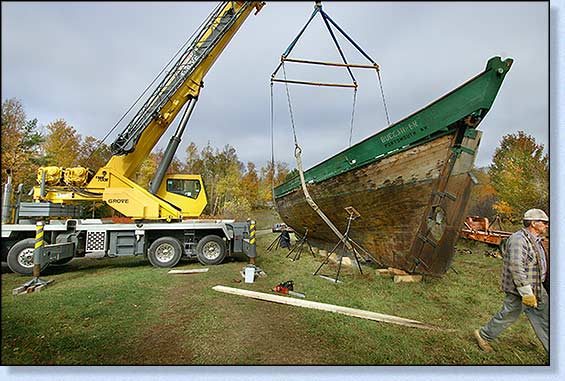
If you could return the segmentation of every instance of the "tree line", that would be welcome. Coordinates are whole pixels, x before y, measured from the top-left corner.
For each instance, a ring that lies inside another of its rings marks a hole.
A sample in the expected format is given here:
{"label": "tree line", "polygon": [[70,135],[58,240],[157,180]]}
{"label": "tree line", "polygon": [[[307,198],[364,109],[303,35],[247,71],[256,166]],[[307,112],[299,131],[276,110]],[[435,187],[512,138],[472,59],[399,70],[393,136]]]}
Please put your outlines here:
{"label": "tree line", "polygon": [[[2,102],[1,132],[1,143],[2,185],[6,180],[6,169],[12,169],[14,184],[22,183],[27,191],[36,184],[38,166],[50,166],[71,167],[82,166],[96,170],[104,165],[111,156],[110,149],[106,144],[91,136],[82,137],[72,126],[62,119],[55,120],[40,131],[37,119],[28,119],[21,101],[13,98]],[[468,214],[492,218],[497,215],[508,221],[519,221],[524,211],[531,208],[549,209],[549,156],[543,153],[544,146],[536,142],[534,137],[519,131],[504,136],[494,154],[491,165],[485,168],[475,168],[474,173],[478,180],[471,197]],[[258,168],[254,162],[243,163],[238,157],[235,148],[227,144],[221,148],[213,147],[210,143],[200,148],[193,142],[186,147],[186,158],[183,162],[176,156],[168,169],[168,173],[193,173],[202,175],[209,202],[205,214],[215,216],[233,217],[248,216],[252,209],[272,206],[272,184],[277,185],[296,175],[296,170],[291,171],[285,162],[267,163]],[[133,180],[143,186],[147,186],[163,156],[163,150],[157,150],[144,161]]]}
{"label": "tree line", "polygon": [[[82,137],[73,126],[62,119],[55,120],[41,129],[36,119],[29,119],[20,100],[12,98],[2,102],[1,133],[1,140],[2,185],[6,182],[6,169],[11,169],[14,184],[24,184],[25,192],[37,184],[37,169],[41,166],[75,167],[80,166],[96,170],[106,164],[111,156],[109,146],[92,136]],[[175,156],[166,173],[193,173],[202,175],[208,200],[208,205],[204,213],[213,216],[233,217],[248,216],[252,209],[272,206],[272,187],[284,182],[290,171],[286,163],[278,161],[273,164],[269,161],[259,168],[252,162],[243,163],[238,157],[235,148],[227,144],[220,149],[209,144],[199,149],[195,143],[190,143],[186,149],[186,160],[182,161]],[[133,180],[142,186],[147,187],[164,153],[163,149],[158,149],[147,157],[138,170]],[[24,199],[30,197],[24,194]]]}

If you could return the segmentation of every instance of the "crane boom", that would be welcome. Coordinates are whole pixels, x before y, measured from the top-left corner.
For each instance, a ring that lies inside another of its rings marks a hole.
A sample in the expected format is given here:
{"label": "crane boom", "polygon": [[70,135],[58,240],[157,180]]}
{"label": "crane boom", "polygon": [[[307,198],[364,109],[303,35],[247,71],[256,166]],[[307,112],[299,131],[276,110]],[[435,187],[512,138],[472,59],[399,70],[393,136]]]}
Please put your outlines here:
{"label": "crane boom", "polygon": [[[180,138],[203,85],[203,79],[238,30],[255,8],[258,14],[265,3],[261,1],[223,1],[217,6],[203,23],[179,58],[125,128],[111,145],[112,156],[106,165],[99,169],[94,176],[85,168],[68,168],[48,167],[39,169],[38,177],[41,187],[34,187],[34,199],[61,204],[84,200],[102,200],[114,209],[128,217],[143,220],[169,220],[200,216],[207,202],[200,175],[168,175],[164,182],[165,172],[180,142]],[[136,183],[132,178],[178,114],[187,103],[185,114],[165,153],[165,158],[158,169],[149,190]]]}
{"label": "crane boom", "polygon": [[263,2],[224,1],[217,6],[207,19],[176,63],[140,109],[124,130],[111,145],[112,157],[106,167],[111,168],[127,177],[133,175],[141,163],[148,155],[175,118],[178,113],[188,100],[198,97],[203,79],[218,57],[254,8],[258,11],[263,6]]}

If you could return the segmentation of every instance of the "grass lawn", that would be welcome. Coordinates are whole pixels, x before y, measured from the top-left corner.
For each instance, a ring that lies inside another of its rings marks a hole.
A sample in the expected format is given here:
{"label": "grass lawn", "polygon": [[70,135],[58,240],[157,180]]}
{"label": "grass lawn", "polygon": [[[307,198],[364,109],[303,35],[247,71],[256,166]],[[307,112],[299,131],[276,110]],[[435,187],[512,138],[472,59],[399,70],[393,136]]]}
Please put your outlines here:
{"label": "grass lawn", "polygon": [[[268,275],[251,284],[234,282],[246,262],[243,257],[210,267],[208,273],[177,275],[167,274],[168,269],[152,268],[144,258],[96,259],[75,259],[65,266],[48,268],[41,277],[56,281],[43,292],[14,296],[10,291],[30,279],[10,273],[4,266],[2,276],[2,342],[1,365],[156,365],[219,364],[416,365],[548,365],[549,359],[524,315],[494,343],[495,352],[488,354],[478,349],[472,331],[486,322],[502,303],[503,295],[498,289],[501,260],[484,255],[488,247],[481,244],[460,240],[452,269],[442,278],[425,277],[422,282],[395,284],[391,278],[378,276],[374,268],[363,266],[362,276],[356,268],[343,267],[339,278],[345,282],[337,285],[312,274],[323,260],[303,252],[300,259],[293,262],[286,258],[284,249],[268,252],[267,248],[277,235],[270,233],[258,237],[258,257],[256,263]],[[293,279],[296,291],[306,294],[308,300],[367,310],[422,321],[448,329],[444,331],[425,330],[372,321],[321,311],[277,304],[216,292],[211,287],[221,285],[269,293],[277,283]],[[199,263],[186,261],[179,264],[180,269],[203,268]],[[325,265],[322,272],[334,277],[337,267]]]}

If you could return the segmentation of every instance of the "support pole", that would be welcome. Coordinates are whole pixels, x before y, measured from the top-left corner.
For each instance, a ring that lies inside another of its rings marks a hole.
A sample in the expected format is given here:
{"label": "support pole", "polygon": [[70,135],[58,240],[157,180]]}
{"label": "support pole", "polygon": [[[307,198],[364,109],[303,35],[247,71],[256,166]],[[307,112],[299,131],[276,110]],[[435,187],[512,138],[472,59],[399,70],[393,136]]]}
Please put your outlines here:
{"label": "support pole", "polygon": [[53,282],[53,280],[43,280],[38,277],[40,277],[41,265],[44,247],[44,222],[39,220],[36,224],[36,232],[34,250],[34,256],[33,278],[23,285],[12,290],[12,295],[17,295],[25,293],[38,292]]}
{"label": "support pole", "polygon": [[33,270],[33,277],[38,279],[40,275],[40,263],[44,245],[44,225],[43,221],[38,221],[36,224],[36,232],[34,250],[33,261],[34,265]]}
{"label": "support pole", "polygon": [[254,220],[250,220],[249,223],[250,235],[249,242],[251,246],[248,255],[250,258],[250,264],[255,264],[256,250],[256,224]]}

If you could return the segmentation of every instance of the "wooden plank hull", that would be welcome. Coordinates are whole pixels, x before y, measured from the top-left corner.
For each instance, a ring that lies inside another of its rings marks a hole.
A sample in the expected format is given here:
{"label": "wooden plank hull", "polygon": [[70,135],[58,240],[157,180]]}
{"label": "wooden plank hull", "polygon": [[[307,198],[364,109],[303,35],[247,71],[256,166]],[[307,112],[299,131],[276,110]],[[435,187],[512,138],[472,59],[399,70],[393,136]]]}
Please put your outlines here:
{"label": "wooden plank hull", "polygon": [[[441,275],[449,268],[453,254],[453,248],[464,220],[466,206],[469,199],[472,183],[469,173],[473,166],[475,155],[463,152],[451,163],[452,151],[457,139],[457,131],[357,169],[349,171],[324,181],[307,185],[311,197],[341,232],[345,231],[349,215],[344,208],[352,205],[361,215],[351,223],[350,237],[365,248],[380,264],[412,272]],[[307,228],[309,239],[321,241],[328,249],[332,247],[340,240],[306,202],[302,189],[298,188],[291,193],[276,199],[276,204],[282,219],[300,234],[304,234]],[[480,139],[480,132],[474,139],[464,138],[462,145],[476,152]],[[449,195],[438,200],[437,194],[442,179],[446,186],[439,192]],[[440,176],[449,164],[453,165],[446,179]]]}
{"label": "wooden plank hull", "polygon": [[[429,105],[309,169],[303,173],[308,192],[317,205],[342,234],[346,231],[349,215],[345,208],[352,206],[361,216],[351,222],[350,237],[368,251],[372,257],[384,266],[398,268],[409,272],[436,275],[443,275],[450,266],[456,241],[463,223],[473,181],[470,173],[482,134],[476,129],[491,107],[513,60],[493,56],[488,62],[484,71]],[[303,235],[307,230],[309,238],[325,242],[330,249],[340,241],[338,237],[306,201],[299,177],[294,177],[274,189],[275,202],[283,221]]]}

